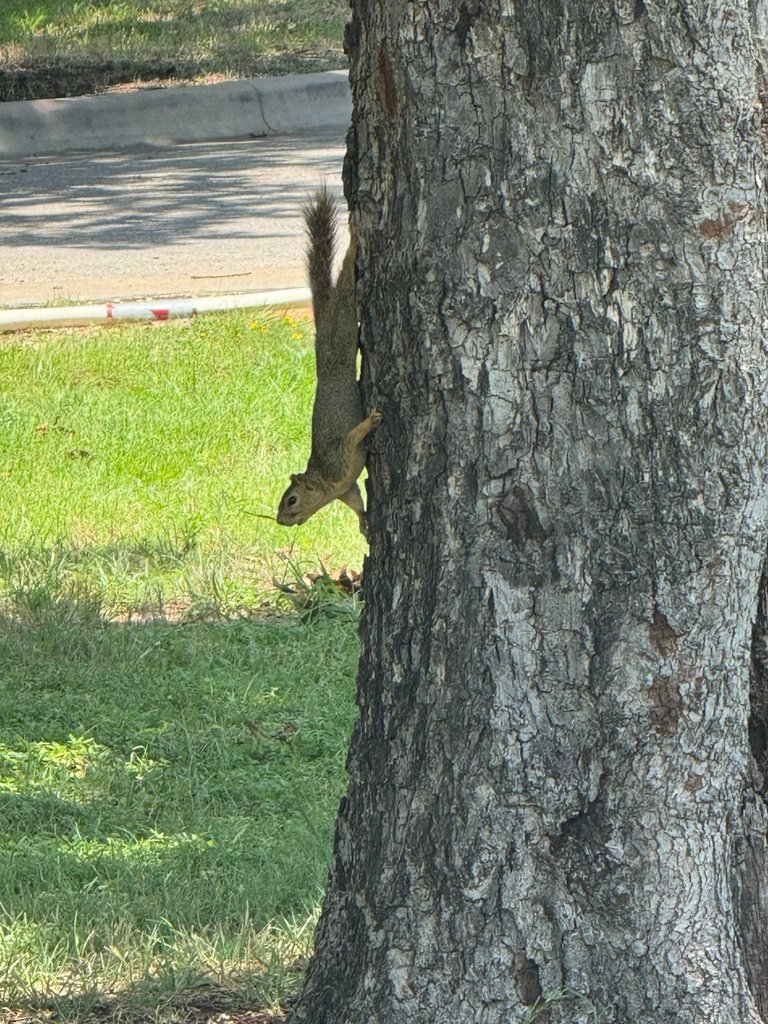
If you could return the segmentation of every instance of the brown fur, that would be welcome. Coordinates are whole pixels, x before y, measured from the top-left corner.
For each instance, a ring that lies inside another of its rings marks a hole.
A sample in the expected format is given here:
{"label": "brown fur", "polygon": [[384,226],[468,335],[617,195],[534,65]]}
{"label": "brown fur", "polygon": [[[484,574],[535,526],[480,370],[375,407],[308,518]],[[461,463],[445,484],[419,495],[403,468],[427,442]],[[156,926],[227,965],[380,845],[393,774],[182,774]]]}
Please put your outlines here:
{"label": "brown fur", "polygon": [[323,506],[338,498],[357,512],[361,531],[365,534],[367,528],[364,508],[357,482],[366,460],[365,438],[381,421],[381,414],[375,409],[368,417],[364,416],[357,375],[358,328],[355,295],[355,270],[356,242],[352,239],[336,283],[332,285],[332,267],[335,241],[336,207],[332,197],[323,188],[304,212],[309,240],[307,263],[313,298],[316,333],[315,343],[317,383],[313,409],[311,453],[305,473],[291,475],[291,482],[280,502],[276,521],[282,525],[300,525]]}

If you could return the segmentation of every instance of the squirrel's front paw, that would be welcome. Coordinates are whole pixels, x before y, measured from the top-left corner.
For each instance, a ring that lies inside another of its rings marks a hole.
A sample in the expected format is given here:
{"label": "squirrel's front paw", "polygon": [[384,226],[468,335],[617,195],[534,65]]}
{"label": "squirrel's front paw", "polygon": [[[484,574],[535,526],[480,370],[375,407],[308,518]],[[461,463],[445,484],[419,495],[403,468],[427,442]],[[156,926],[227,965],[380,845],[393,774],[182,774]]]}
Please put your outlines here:
{"label": "squirrel's front paw", "polygon": [[372,429],[376,427],[381,423],[383,419],[383,415],[380,410],[377,408],[370,413],[368,418]]}

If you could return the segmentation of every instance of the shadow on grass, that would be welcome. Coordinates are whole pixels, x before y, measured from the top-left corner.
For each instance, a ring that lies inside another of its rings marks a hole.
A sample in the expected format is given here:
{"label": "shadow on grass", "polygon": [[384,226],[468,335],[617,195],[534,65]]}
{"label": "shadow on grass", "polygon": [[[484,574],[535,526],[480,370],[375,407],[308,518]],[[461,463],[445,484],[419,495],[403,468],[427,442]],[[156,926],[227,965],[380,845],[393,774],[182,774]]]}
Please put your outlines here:
{"label": "shadow on grass", "polygon": [[317,617],[309,624],[294,616],[193,622],[106,622],[93,595],[58,593],[9,607],[0,624],[0,1006],[14,1007],[15,1019],[75,1021],[204,1020],[214,1012],[254,1023],[260,1020],[246,1006],[275,1006],[295,989],[311,943],[312,924],[326,875],[333,821],[344,784],[344,760],[352,718],[357,645],[355,615]]}

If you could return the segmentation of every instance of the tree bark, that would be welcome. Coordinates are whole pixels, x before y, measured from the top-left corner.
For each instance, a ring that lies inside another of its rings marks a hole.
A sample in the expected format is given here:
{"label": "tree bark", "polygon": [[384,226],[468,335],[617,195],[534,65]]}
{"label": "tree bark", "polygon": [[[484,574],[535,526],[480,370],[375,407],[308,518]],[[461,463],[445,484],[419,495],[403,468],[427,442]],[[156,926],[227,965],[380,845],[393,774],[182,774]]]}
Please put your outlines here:
{"label": "tree bark", "polygon": [[312,961],[294,1019],[303,1024],[497,1024],[534,1019],[558,1022],[725,1024],[768,1021],[768,898],[763,768],[768,700],[761,665],[765,604],[756,607],[766,541],[766,210],[758,77],[759,21],[747,0],[572,0],[356,1],[349,37],[354,103],[347,185],[359,241],[358,281],[367,400],[384,411],[369,466],[371,541],[358,694],[360,713],[349,756],[350,788],[340,810],[330,882]]}

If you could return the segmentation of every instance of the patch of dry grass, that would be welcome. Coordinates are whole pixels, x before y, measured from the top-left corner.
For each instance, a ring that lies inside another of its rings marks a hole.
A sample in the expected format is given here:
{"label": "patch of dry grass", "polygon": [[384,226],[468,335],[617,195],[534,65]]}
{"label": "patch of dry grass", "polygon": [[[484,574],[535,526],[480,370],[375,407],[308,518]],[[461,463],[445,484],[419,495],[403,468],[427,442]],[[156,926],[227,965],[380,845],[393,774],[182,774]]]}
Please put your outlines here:
{"label": "patch of dry grass", "polygon": [[193,82],[334,69],[347,65],[342,46],[344,25],[350,13],[346,0],[130,0],[4,0],[0,6],[0,101],[86,94],[107,90],[125,83],[150,82]]}

